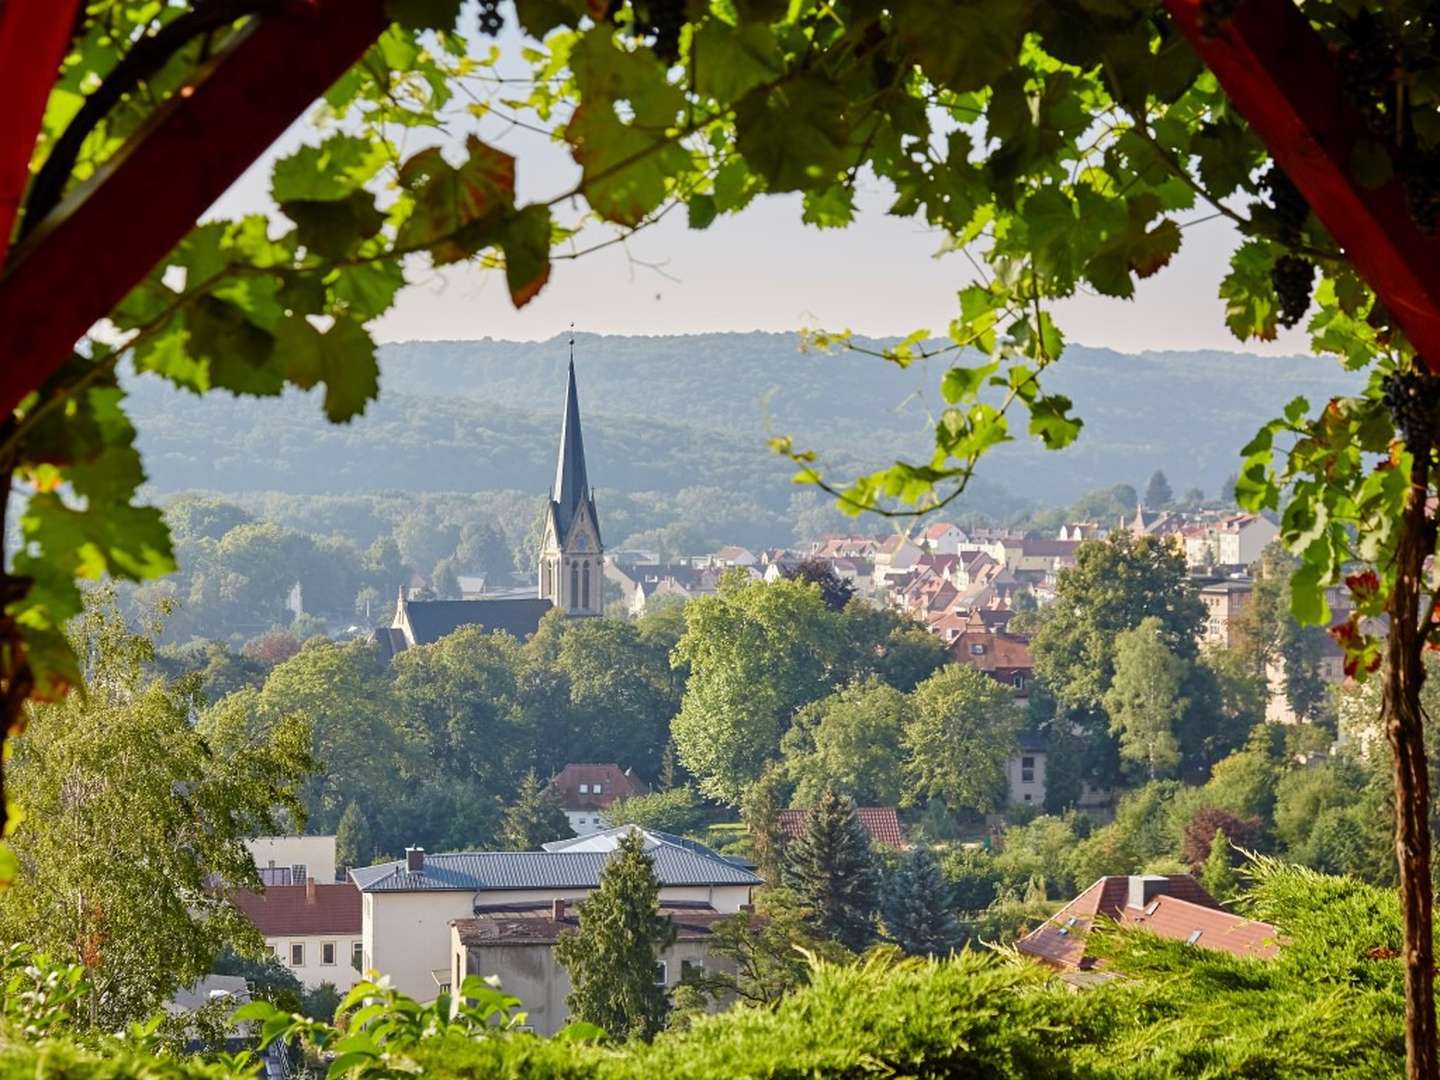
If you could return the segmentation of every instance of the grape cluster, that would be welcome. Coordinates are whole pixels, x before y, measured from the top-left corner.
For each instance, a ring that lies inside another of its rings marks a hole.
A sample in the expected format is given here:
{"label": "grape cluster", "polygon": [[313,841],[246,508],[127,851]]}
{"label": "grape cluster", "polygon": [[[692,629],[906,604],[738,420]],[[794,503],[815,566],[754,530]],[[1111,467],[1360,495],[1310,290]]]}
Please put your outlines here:
{"label": "grape cluster", "polygon": [[1276,260],[1271,272],[1271,281],[1279,301],[1278,323],[1285,327],[1293,327],[1303,318],[1310,304],[1315,267],[1309,260],[1292,255],[1286,255]]}
{"label": "grape cluster", "polygon": [[478,24],[480,33],[490,37],[497,37],[503,28],[504,21],[499,11],[499,0],[478,0]]}
{"label": "grape cluster", "polygon": [[1362,9],[1356,18],[1349,20],[1345,28],[1349,43],[1340,53],[1340,67],[1346,93],[1365,114],[1372,127],[1384,127],[1385,121],[1381,106],[1387,103],[1398,64],[1396,52],[1383,27],[1368,11]]}
{"label": "grape cluster", "polygon": [[1262,179],[1263,186],[1268,190],[1273,213],[1279,229],[1278,239],[1289,247],[1300,243],[1303,227],[1309,215],[1309,207],[1303,195],[1278,164],[1273,163]]}
{"label": "grape cluster", "polygon": [[1388,375],[1381,381],[1382,399],[1405,443],[1413,449],[1433,444],[1437,431],[1436,422],[1440,407],[1440,380],[1426,372],[1411,369],[1400,373]]}
{"label": "grape cluster", "polygon": [[1230,20],[1240,0],[1200,0],[1197,22],[1203,36],[1210,38],[1217,36],[1222,25]]}
{"label": "grape cluster", "polygon": [[1408,209],[1417,226],[1424,232],[1433,234],[1440,223],[1440,161],[1433,155],[1417,156],[1406,162],[1403,183]]}
{"label": "grape cluster", "polygon": [[680,33],[686,21],[686,0],[642,0],[633,5],[635,10],[635,29],[639,35],[653,37],[652,48],[658,58],[667,64],[673,64],[678,60]]}

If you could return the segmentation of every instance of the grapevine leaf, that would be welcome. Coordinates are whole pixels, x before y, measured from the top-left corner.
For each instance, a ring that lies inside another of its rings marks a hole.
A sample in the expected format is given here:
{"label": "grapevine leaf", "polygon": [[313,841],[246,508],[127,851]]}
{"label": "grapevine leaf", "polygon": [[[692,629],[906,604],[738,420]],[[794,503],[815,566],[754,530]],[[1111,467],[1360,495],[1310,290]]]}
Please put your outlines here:
{"label": "grapevine leaf", "polygon": [[505,270],[512,301],[517,309],[522,307],[537,295],[549,279],[550,271],[551,216],[549,209],[540,203],[525,207],[507,221],[501,241],[505,256]]}
{"label": "grapevine leaf", "polygon": [[347,422],[363,412],[366,406],[378,393],[378,368],[373,341],[360,323],[348,318],[338,318],[328,330],[322,333],[305,317],[292,316],[281,323],[277,331],[277,350],[284,359],[286,378],[302,389],[310,389],[320,383],[325,383],[324,408],[328,420],[337,423]]}
{"label": "grapevine leaf", "polygon": [[848,100],[839,88],[817,76],[809,75],[795,80],[776,90],[754,89],[741,100],[736,109],[736,145],[753,170],[764,179],[769,190],[776,192],[811,189],[831,186],[845,164],[849,132],[844,116]]}

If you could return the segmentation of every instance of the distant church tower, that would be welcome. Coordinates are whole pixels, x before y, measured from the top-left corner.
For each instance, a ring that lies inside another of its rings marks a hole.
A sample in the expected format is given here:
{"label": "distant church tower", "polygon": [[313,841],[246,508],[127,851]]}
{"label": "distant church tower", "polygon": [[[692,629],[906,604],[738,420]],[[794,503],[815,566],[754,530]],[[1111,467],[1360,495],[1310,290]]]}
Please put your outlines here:
{"label": "distant church tower", "polygon": [[597,616],[603,614],[603,548],[594,502],[588,483],[573,360],[573,338],[555,482],[552,487],[539,559],[538,595],[573,616]]}

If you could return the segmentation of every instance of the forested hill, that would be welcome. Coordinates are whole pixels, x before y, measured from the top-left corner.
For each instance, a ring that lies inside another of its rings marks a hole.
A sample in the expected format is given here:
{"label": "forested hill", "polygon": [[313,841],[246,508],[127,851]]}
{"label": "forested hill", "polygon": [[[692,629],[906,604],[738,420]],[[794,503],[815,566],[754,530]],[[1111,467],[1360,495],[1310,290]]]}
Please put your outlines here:
{"label": "forested hill", "polygon": [[[298,394],[284,401],[197,400],[144,379],[131,381],[134,411],[153,484],[161,491],[196,488],[238,492],[355,493],[389,488],[419,491],[515,490],[544,492],[551,474],[567,354],[563,337],[540,343],[493,341],[399,343],[382,348],[382,399],[364,418],[344,428],[324,425],[316,405]],[[795,334],[732,333],[661,337],[577,336],[575,352],[592,478],[599,487],[622,491],[674,491],[702,485],[745,491],[767,503],[788,500],[787,468],[763,447],[770,432],[792,433],[800,444],[826,451],[841,468],[885,464],[898,453],[924,453],[929,415],[938,408],[939,360],[903,370],[870,356],[800,352]],[[1004,511],[1017,499],[1063,504],[1100,485],[1140,482],[1157,467],[1165,470],[1177,492],[1194,485],[1211,492],[1238,466],[1238,449],[1295,394],[1322,399],[1351,385],[1333,361],[1202,352],[1127,355],[1072,346],[1047,385],[1071,396],[1086,426],[1077,445],[1058,455],[1027,445],[1006,447],[984,466],[973,509]]]}

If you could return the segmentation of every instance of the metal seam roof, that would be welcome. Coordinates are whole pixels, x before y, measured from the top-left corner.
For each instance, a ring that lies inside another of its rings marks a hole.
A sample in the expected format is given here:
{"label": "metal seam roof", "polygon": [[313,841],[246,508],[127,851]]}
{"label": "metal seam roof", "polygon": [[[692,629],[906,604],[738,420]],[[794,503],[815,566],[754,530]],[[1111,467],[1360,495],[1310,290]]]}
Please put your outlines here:
{"label": "metal seam roof", "polygon": [[[409,873],[402,861],[351,870],[351,878],[362,892],[461,891],[548,888],[593,888],[598,886],[601,871],[611,853],[594,851],[545,851],[537,852],[482,852],[427,854],[422,873]],[[761,878],[713,853],[708,855],[667,843],[650,850],[656,876],[663,886],[738,885],[762,884]]]}

